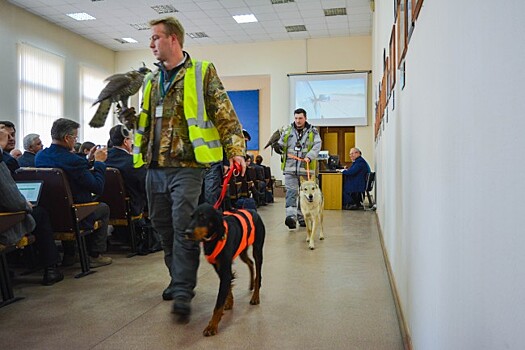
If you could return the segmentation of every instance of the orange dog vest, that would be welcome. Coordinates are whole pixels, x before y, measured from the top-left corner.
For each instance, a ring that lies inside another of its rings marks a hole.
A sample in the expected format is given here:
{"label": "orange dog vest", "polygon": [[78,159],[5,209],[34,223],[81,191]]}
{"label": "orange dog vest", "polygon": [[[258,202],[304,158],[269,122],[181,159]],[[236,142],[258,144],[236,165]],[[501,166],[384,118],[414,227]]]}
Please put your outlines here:
{"label": "orange dog vest", "polygon": [[[232,260],[236,258],[246,247],[252,245],[255,239],[255,226],[253,222],[253,217],[251,213],[246,210],[237,210],[237,212],[231,212],[227,211],[222,214],[228,216],[233,216],[238,219],[241,224],[242,228],[242,236],[241,241],[237,250]],[[216,263],[216,259],[223,249],[226,243],[228,236],[228,231],[229,231],[227,222],[223,219],[223,224],[225,229],[225,233],[222,239],[219,240],[216,245],[215,248],[211,254],[206,256],[209,263],[214,264]]]}

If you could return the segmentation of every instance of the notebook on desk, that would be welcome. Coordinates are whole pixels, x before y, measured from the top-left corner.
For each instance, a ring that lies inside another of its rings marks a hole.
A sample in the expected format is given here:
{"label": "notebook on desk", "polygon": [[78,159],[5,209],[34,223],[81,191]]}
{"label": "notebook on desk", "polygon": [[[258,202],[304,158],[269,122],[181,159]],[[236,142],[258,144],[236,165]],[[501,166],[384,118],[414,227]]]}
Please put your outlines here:
{"label": "notebook on desk", "polygon": [[28,201],[34,206],[37,206],[41,195],[43,184],[43,180],[34,180],[32,181],[16,181],[16,184],[20,192],[25,198]]}

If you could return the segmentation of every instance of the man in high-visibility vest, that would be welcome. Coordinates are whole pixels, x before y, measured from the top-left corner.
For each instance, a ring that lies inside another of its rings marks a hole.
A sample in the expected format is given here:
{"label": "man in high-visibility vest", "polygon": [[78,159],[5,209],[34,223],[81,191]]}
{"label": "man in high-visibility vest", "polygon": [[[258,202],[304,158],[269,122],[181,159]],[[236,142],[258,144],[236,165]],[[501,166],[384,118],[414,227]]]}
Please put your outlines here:
{"label": "man in high-visibility vest", "polygon": [[322,145],[321,139],[318,130],[312,125],[307,122],[307,114],[304,109],[300,108],[294,111],[294,122],[284,130],[277,145],[278,153],[282,154],[282,168],[285,180],[286,196],[286,213],[285,224],[290,229],[295,229],[297,220],[302,227],[306,227],[303,215],[298,205],[299,199],[298,194],[301,176],[306,178],[309,170],[311,178],[315,178],[317,161],[316,160]]}
{"label": "man in high-visibility vest", "polygon": [[186,318],[191,312],[190,302],[194,295],[200,251],[198,242],[185,239],[185,230],[198,203],[204,172],[211,163],[221,161],[223,157],[223,146],[231,167],[235,161],[241,165],[243,175],[245,171],[245,145],[241,125],[215,68],[211,62],[192,60],[188,53],[183,51],[184,29],[179,21],[173,17],[150,21],[151,33],[150,48],[157,59],[159,70],[146,78],[141,111],[136,126],[134,142],[134,166],[147,165],[146,190],[148,197],[149,214],[153,225],[162,238],[165,262],[169,270],[171,282],[162,295],[164,300],[174,300],[173,313]]}

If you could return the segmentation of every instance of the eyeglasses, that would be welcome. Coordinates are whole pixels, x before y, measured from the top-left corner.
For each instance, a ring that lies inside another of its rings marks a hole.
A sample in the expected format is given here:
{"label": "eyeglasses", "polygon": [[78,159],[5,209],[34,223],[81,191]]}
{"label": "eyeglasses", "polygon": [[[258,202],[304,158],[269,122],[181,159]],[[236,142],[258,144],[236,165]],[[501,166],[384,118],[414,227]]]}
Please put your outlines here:
{"label": "eyeglasses", "polygon": [[69,134],[66,136],[73,138],[74,141],[76,142],[78,140],[78,136],[73,135]]}

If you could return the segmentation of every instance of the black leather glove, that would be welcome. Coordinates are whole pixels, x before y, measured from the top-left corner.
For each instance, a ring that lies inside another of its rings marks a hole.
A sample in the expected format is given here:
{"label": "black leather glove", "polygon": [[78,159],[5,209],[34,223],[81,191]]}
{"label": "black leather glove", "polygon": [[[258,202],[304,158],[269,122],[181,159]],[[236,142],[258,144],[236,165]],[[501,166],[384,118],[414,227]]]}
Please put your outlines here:
{"label": "black leather glove", "polygon": [[281,154],[283,153],[283,146],[282,146],[277,142],[273,144],[272,147],[276,153]]}

